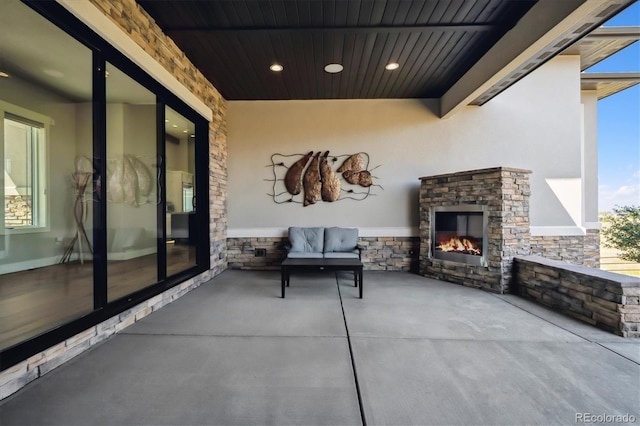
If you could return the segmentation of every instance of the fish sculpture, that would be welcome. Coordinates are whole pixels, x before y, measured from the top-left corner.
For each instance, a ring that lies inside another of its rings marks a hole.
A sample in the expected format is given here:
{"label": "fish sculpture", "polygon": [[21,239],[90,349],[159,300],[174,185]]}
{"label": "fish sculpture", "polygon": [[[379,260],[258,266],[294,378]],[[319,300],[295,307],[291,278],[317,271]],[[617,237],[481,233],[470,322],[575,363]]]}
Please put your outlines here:
{"label": "fish sculpture", "polygon": [[337,170],[338,174],[346,171],[360,171],[365,169],[364,159],[358,154],[353,154],[347,158]]}
{"label": "fish sculpture", "polygon": [[107,198],[109,202],[118,203],[122,203],[124,200],[124,192],[122,184],[124,169],[123,163],[118,160],[108,160],[107,169],[108,180],[107,185]]}
{"label": "fish sculpture", "polygon": [[94,171],[93,165],[91,159],[90,159],[86,156],[77,156],[76,159],[75,170],[79,173],[93,173]]}
{"label": "fish sculpture", "polygon": [[330,165],[327,160],[330,151],[326,151],[320,160],[319,169],[320,169],[321,185],[321,197],[323,201],[330,202],[336,201],[340,195],[340,181],[336,174],[332,170]]}
{"label": "fish sculpture", "polygon": [[139,196],[147,197],[151,193],[153,180],[151,173],[148,167],[141,160],[137,158],[132,156],[128,156],[137,177],[138,193]]}
{"label": "fish sculpture", "polygon": [[311,151],[302,158],[295,162],[286,172],[284,180],[285,186],[288,192],[293,195],[296,195],[300,193],[302,189],[302,175],[303,171],[309,160],[313,154],[313,151]]}
{"label": "fish sculpture", "polygon": [[350,184],[359,185],[363,187],[370,187],[373,183],[371,173],[365,170],[360,171],[346,171],[342,173],[343,178]]}
{"label": "fish sculpture", "polygon": [[307,206],[311,204],[315,204],[320,198],[321,192],[321,182],[319,168],[319,163],[320,151],[313,158],[305,172],[303,178],[304,198],[303,205]]}
{"label": "fish sculpture", "polygon": [[124,156],[122,161],[124,170],[123,175],[122,185],[124,192],[124,202],[132,206],[138,206],[138,178],[133,165],[130,157]]}

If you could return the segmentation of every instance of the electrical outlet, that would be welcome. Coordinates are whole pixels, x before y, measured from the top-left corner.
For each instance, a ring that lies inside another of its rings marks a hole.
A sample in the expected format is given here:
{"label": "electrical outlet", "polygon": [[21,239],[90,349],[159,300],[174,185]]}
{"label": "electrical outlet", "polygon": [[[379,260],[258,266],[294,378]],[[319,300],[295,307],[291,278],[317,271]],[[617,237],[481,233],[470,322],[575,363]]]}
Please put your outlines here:
{"label": "electrical outlet", "polygon": [[256,248],[255,251],[255,257],[266,257],[266,249],[262,248]]}

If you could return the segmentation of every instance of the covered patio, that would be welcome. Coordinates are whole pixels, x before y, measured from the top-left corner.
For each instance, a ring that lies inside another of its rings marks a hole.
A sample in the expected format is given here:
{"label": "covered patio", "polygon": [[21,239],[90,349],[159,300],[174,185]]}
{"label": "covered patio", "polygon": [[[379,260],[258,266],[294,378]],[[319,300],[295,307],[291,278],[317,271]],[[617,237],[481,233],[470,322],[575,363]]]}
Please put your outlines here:
{"label": "covered patio", "polygon": [[[612,334],[640,335],[639,281],[589,276],[574,268],[598,267],[599,244],[596,116],[601,86],[583,86],[586,36],[634,0],[332,1],[231,1],[59,0],[52,2],[5,0],[0,7],[5,37],[0,50],[9,52],[15,68],[0,71],[0,107],[7,120],[37,132],[52,127],[45,148],[48,180],[40,187],[41,200],[52,201],[19,230],[8,215],[0,228],[0,425],[25,424],[396,424],[553,424],[631,422],[640,420],[640,342]],[[294,274],[286,299],[280,298],[280,267],[287,230],[291,226],[358,227],[364,268],[364,300],[349,274]],[[460,235],[486,241],[473,263],[434,258],[435,234],[454,230],[435,226],[437,210],[456,206],[446,213]],[[533,255],[572,266],[543,265],[529,258],[523,281],[511,280],[515,257]],[[585,320],[588,325],[511,293],[513,284],[531,296]],[[93,177],[93,198],[68,182],[79,174]],[[85,230],[94,256],[85,263],[83,248],[73,244]],[[340,181],[332,197],[318,197],[319,184]],[[470,170],[502,179],[479,188],[466,184],[483,180]],[[54,55],[42,76],[31,60]],[[91,201],[88,230],[77,208]],[[286,187],[289,169],[299,170],[292,179],[304,192]],[[479,233],[461,223],[487,221]],[[352,169],[338,172],[350,158],[358,158]],[[638,40],[637,30],[613,35]],[[294,167],[311,151],[315,160]],[[422,181],[437,181],[438,188],[423,188]],[[40,53],[73,52],[70,56]]]}
{"label": "covered patio", "polygon": [[286,299],[280,298],[280,277],[277,271],[226,271],[158,311],[153,313],[51,372],[0,403],[0,424],[262,424],[368,424],[372,425],[479,424],[571,424],[592,421],[621,422],[640,418],[640,342],[607,333],[513,295],[493,294],[404,272],[366,271],[364,300],[359,299],[350,273],[294,273]]}

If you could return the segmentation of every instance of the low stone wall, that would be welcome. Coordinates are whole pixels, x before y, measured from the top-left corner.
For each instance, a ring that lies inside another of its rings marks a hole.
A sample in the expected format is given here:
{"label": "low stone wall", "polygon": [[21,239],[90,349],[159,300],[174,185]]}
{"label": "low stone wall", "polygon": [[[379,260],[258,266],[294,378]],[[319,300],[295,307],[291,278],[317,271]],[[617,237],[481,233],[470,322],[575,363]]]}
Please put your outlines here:
{"label": "low stone wall", "polygon": [[[287,238],[279,237],[243,237],[241,238],[227,238],[227,260],[229,269],[252,270],[274,270],[279,269],[279,266],[285,256],[284,244]],[[265,256],[257,256],[259,248],[265,250]]]}
{"label": "low stone wall", "polygon": [[[359,243],[364,249],[362,253],[362,261],[366,270],[406,271],[417,272],[420,237],[359,237]],[[287,240],[287,237],[248,237],[246,238],[227,238],[227,261],[230,269],[253,270],[278,270],[280,264],[287,254],[283,247]],[[265,249],[265,256],[256,256],[258,249]]]}
{"label": "low stone wall", "polygon": [[197,277],[186,281],[146,301],[76,335],[7,369],[0,372],[0,400],[4,399],[22,388],[32,381],[40,377],[85,351],[145,317],[151,313],[176,300],[197,287],[210,278],[211,273],[207,272]]}
{"label": "low stone wall", "polygon": [[532,235],[530,238],[531,244],[531,255],[536,255],[555,260],[565,261],[573,264],[586,266],[596,268],[600,268],[600,231],[596,229],[591,229],[583,236],[536,236]]}
{"label": "low stone wall", "polygon": [[365,270],[408,271],[418,273],[419,259],[420,237],[361,237],[358,242],[364,248],[362,252],[362,260]]}
{"label": "low stone wall", "polygon": [[517,293],[600,328],[625,337],[640,337],[640,278],[622,275],[583,266],[570,264],[537,256],[527,256],[514,258],[514,287]]}

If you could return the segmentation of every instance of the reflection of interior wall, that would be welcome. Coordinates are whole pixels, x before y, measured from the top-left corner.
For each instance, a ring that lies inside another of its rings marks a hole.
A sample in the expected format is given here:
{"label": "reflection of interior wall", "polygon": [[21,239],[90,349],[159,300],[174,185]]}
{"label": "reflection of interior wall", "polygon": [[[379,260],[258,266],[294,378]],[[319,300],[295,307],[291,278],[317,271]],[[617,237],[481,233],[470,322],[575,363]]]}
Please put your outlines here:
{"label": "reflection of interior wall", "polygon": [[186,185],[194,185],[193,174],[195,167],[195,146],[187,134],[177,139],[178,143],[167,140],[166,145],[166,160],[167,164],[166,179],[166,189],[167,201],[173,205],[173,212],[178,213],[184,211],[183,206],[183,187]]}
{"label": "reflection of interior wall", "polygon": [[[75,146],[75,160],[79,157],[84,157],[93,162],[93,129],[92,124],[93,120],[92,103],[81,103],[76,105],[75,114],[76,137]],[[94,187],[91,181],[85,190],[85,197],[89,200],[86,204],[87,212],[85,224],[85,228],[91,241],[93,241],[92,228],[93,230],[93,203],[92,203]],[[69,225],[73,234],[74,224],[72,219]]]}
{"label": "reflection of interior wall", "polygon": [[186,185],[192,185],[193,179],[193,175],[181,171],[167,170],[166,175],[166,183],[167,187],[166,190],[167,202],[172,204],[174,213],[184,212],[183,203],[184,202],[183,195],[183,187]]}
{"label": "reflection of interior wall", "polygon": [[187,139],[185,137],[178,139],[179,143],[178,144],[167,141],[166,146],[165,144],[166,154],[167,170],[176,170],[189,171],[189,152]]}
{"label": "reflection of interior wall", "polygon": [[189,173],[194,174],[196,169],[195,164],[195,142],[193,139],[189,139],[187,145],[188,164],[188,168],[186,169]]}
{"label": "reflection of interior wall", "polygon": [[[108,105],[107,143],[108,147],[107,157],[111,159],[121,159],[123,154],[134,156],[147,165],[155,179],[157,158],[155,126],[156,121],[155,110],[155,105],[132,105],[119,103]],[[155,202],[157,198],[153,195],[149,199],[147,203],[134,206],[123,203],[109,202],[107,206],[107,226],[108,230],[107,241],[109,253],[112,258],[119,257],[115,253],[130,252],[129,257],[146,254],[156,249],[157,216]],[[156,195],[156,186],[154,181],[152,193]]]}

